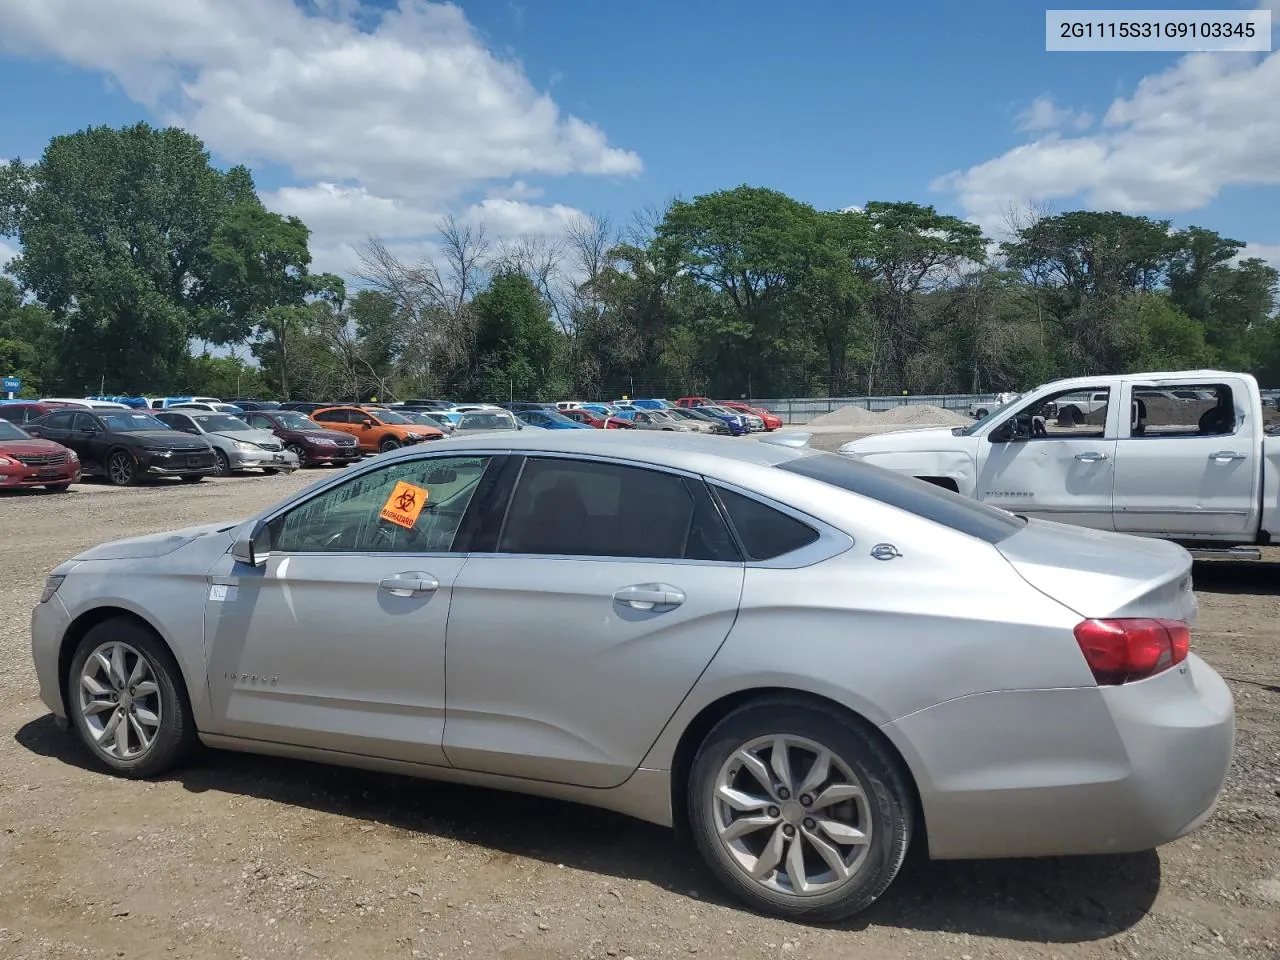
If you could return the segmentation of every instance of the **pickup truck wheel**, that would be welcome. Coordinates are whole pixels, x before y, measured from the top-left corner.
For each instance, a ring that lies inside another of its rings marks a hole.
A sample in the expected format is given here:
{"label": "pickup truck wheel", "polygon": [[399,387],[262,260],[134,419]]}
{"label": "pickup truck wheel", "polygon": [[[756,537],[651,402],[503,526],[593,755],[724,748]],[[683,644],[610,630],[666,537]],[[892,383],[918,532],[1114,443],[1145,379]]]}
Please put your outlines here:
{"label": "pickup truck wheel", "polygon": [[989,411],[984,408],[979,408],[976,412],[975,416],[978,420],[987,416]]}

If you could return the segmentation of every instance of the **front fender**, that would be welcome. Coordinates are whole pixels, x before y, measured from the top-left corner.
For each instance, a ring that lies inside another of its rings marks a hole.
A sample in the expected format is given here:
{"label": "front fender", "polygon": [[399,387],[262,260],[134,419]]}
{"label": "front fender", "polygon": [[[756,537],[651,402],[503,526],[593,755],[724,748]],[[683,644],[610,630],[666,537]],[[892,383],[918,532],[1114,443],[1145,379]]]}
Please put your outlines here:
{"label": "front fender", "polygon": [[887,451],[860,454],[859,458],[872,465],[913,477],[946,478],[953,480],[959,492],[967,496],[973,496],[976,484],[974,460],[967,452],[953,451]]}

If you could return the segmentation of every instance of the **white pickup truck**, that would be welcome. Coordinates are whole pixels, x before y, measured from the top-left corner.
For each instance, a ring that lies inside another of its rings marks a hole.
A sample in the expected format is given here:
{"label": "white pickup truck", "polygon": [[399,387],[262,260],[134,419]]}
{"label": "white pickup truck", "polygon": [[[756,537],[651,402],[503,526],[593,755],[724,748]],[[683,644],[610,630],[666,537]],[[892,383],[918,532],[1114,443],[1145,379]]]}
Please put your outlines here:
{"label": "white pickup truck", "polygon": [[919,429],[875,435],[845,443],[838,452],[894,471],[914,476],[1023,515],[1175,541],[1202,556],[1257,557],[1259,547],[1280,539],[1280,435],[1268,435],[1268,418],[1277,414],[1264,406],[1256,380],[1247,374],[1201,370],[1074,378],[1040,386],[965,427]]}

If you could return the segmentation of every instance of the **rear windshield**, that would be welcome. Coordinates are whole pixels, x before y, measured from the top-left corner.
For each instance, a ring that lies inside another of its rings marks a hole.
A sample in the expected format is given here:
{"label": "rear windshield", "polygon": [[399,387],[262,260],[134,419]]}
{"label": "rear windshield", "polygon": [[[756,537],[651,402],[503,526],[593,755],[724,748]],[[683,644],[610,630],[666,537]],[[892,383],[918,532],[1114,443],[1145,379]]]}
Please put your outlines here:
{"label": "rear windshield", "polygon": [[823,453],[797,458],[778,464],[779,469],[811,478],[901,509],[946,527],[993,544],[1003,541],[1023,528],[1027,521],[1006,511],[963,496],[935,485],[835,454]]}

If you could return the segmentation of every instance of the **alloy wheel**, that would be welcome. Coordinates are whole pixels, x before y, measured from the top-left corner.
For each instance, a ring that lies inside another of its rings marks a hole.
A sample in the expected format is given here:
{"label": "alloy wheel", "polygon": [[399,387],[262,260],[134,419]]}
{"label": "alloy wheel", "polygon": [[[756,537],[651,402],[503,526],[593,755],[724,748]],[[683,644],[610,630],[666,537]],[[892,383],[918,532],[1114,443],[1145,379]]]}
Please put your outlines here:
{"label": "alloy wheel", "polygon": [[720,845],[744,876],[768,891],[802,897],[825,895],[857,878],[866,860],[873,834],[865,786],[849,766],[828,748],[812,740],[787,734],[755,738],[732,753],[720,768],[710,799],[712,820]]}
{"label": "alloy wheel", "polygon": [[221,450],[215,450],[215,458],[216,462],[215,466],[214,475],[220,477],[225,477],[231,474],[231,469],[228,456]]}
{"label": "alloy wheel", "polygon": [[135,475],[135,465],[131,456],[124,452],[117,452],[111,456],[108,465],[109,478],[113,484],[120,486],[126,486],[132,483]]}
{"label": "alloy wheel", "polygon": [[120,641],[110,641],[99,646],[87,657],[79,677],[79,706],[87,731],[99,750],[107,756],[117,760],[134,760],[143,756],[151,749],[161,725],[162,709],[159,686],[150,663],[134,646]]}

